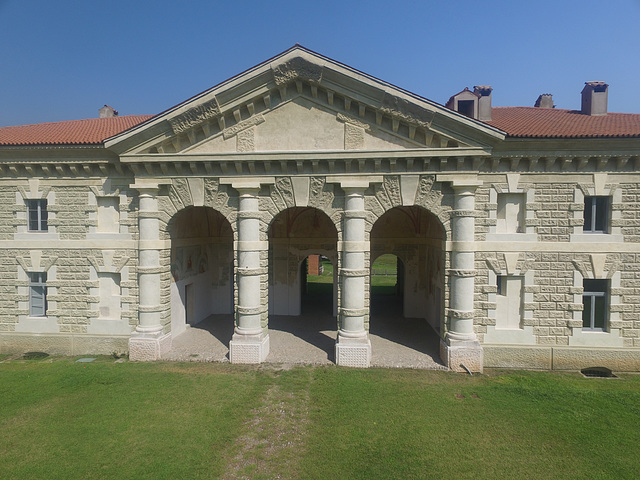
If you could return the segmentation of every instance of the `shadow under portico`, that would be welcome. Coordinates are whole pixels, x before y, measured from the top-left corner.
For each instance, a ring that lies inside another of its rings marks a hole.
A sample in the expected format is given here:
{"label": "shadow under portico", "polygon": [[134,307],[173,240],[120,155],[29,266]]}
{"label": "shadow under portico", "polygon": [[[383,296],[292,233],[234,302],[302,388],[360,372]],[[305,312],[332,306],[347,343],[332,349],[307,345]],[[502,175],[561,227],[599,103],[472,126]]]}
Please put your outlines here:
{"label": "shadow under portico", "polygon": [[[303,304],[303,316],[272,315],[269,319],[270,353],[265,362],[283,364],[333,364],[335,360],[336,318],[331,315],[331,295],[306,295]],[[447,369],[439,359],[439,337],[424,319],[406,319],[398,315],[397,299],[391,296],[375,299],[376,316],[370,334],[372,349],[371,366],[393,368]],[[233,319],[231,315],[212,315],[174,338],[172,348],[165,360],[180,361],[228,362],[229,345],[233,332]]]}
{"label": "shadow under portico", "polygon": [[439,335],[424,318],[404,318],[402,314],[402,297],[391,295],[372,295],[371,302],[371,310],[372,314],[369,335],[372,346],[371,366],[434,369],[447,369],[441,360],[439,355],[440,341]]}

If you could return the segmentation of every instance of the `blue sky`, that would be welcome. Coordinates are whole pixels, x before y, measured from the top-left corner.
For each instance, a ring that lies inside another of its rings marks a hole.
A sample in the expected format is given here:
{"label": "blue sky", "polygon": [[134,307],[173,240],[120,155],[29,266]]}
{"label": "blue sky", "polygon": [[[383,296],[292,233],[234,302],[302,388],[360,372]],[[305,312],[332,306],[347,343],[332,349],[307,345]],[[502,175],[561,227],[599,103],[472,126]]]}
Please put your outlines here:
{"label": "blue sky", "polygon": [[557,108],[579,109],[583,82],[600,79],[609,83],[609,111],[640,113],[640,0],[576,0],[394,1],[295,1],[39,0],[0,0],[0,126],[25,124],[96,117],[101,106],[108,103],[122,114],[156,114],[299,43],[310,49],[441,104],[466,86],[492,84],[494,106],[532,105],[540,93],[552,93]]}

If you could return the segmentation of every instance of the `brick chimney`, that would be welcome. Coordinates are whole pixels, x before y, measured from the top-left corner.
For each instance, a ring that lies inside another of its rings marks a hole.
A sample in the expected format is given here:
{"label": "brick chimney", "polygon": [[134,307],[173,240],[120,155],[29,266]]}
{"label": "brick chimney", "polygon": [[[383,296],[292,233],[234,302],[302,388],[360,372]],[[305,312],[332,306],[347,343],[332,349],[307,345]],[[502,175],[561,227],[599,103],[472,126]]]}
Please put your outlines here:
{"label": "brick chimney", "polygon": [[491,101],[492,87],[487,85],[481,85],[479,86],[474,86],[474,92],[478,97],[478,115],[477,119],[481,121],[491,121],[491,112],[492,108]]}
{"label": "brick chimney", "polygon": [[99,118],[107,118],[114,117],[118,116],[118,111],[116,111],[113,107],[106,105],[103,106],[103,107],[99,109]]}
{"label": "brick chimney", "polygon": [[608,84],[601,81],[592,81],[590,82],[585,82],[585,86],[582,91],[582,95],[581,110],[583,114],[594,116],[603,115],[607,115],[608,91]]}
{"label": "brick chimney", "polygon": [[534,105],[535,107],[544,108],[554,108],[553,100],[552,98],[552,94],[544,93],[546,94],[541,94],[537,99]]}

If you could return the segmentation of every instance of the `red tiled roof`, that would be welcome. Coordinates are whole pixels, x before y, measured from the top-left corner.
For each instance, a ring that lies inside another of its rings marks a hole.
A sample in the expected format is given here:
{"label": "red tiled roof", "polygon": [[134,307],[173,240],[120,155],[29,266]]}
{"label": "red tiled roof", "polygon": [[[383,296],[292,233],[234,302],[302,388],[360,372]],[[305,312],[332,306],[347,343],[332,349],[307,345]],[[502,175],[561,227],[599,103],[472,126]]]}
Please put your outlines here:
{"label": "red tiled roof", "polygon": [[[493,107],[492,112],[492,121],[486,123],[507,133],[510,137],[535,138],[600,138],[623,137],[640,137],[640,114],[609,113],[602,116],[590,116],[574,110],[569,110],[532,107]],[[132,115],[123,116],[6,127],[0,127],[0,145],[82,145],[101,144],[104,140],[135,126],[153,117],[152,115]]]}
{"label": "red tiled roof", "polygon": [[129,115],[112,117],[47,123],[6,127],[0,127],[0,145],[79,145],[100,144],[108,138],[135,126],[153,117],[149,115]]}
{"label": "red tiled roof", "polygon": [[592,116],[583,114],[579,111],[550,108],[528,107],[493,107],[492,112],[492,120],[486,123],[506,132],[510,137],[549,138],[596,138],[619,137],[640,137],[640,114],[609,113],[601,116]]}

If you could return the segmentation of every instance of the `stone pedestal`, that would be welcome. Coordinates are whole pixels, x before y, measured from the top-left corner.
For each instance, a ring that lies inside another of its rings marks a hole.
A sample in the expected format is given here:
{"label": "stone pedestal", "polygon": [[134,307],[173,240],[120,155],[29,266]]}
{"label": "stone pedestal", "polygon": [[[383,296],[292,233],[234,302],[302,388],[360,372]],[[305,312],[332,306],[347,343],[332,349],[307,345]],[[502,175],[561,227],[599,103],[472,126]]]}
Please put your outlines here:
{"label": "stone pedestal", "polygon": [[230,345],[229,350],[230,362],[240,364],[253,364],[262,363],[268,355],[270,346],[269,339],[269,335],[261,333],[256,335],[250,335],[234,333]]}
{"label": "stone pedestal", "polygon": [[357,338],[343,337],[339,333],[335,349],[336,363],[341,366],[360,368],[367,368],[370,366],[371,354],[371,344],[368,336]]}
{"label": "stone pedestal", "polygon": [[172,343],[172,338],[170,333],[166,334],[162,334],[162,332],[146,333],[136,331],[131,335],[129,342],[129,359],[133,361],[153,361],[161,359],[171,349]]}
{"label": "stone pedestal", "polygon": [[457,372],[465,372],[468,370],[472,372],[482,372],[484,359],[483,354],[483,348],[478,340],[455,340],[449,334],[446,339],[441,341],[440,346],[440,354],[441,358],[450,370]]}

